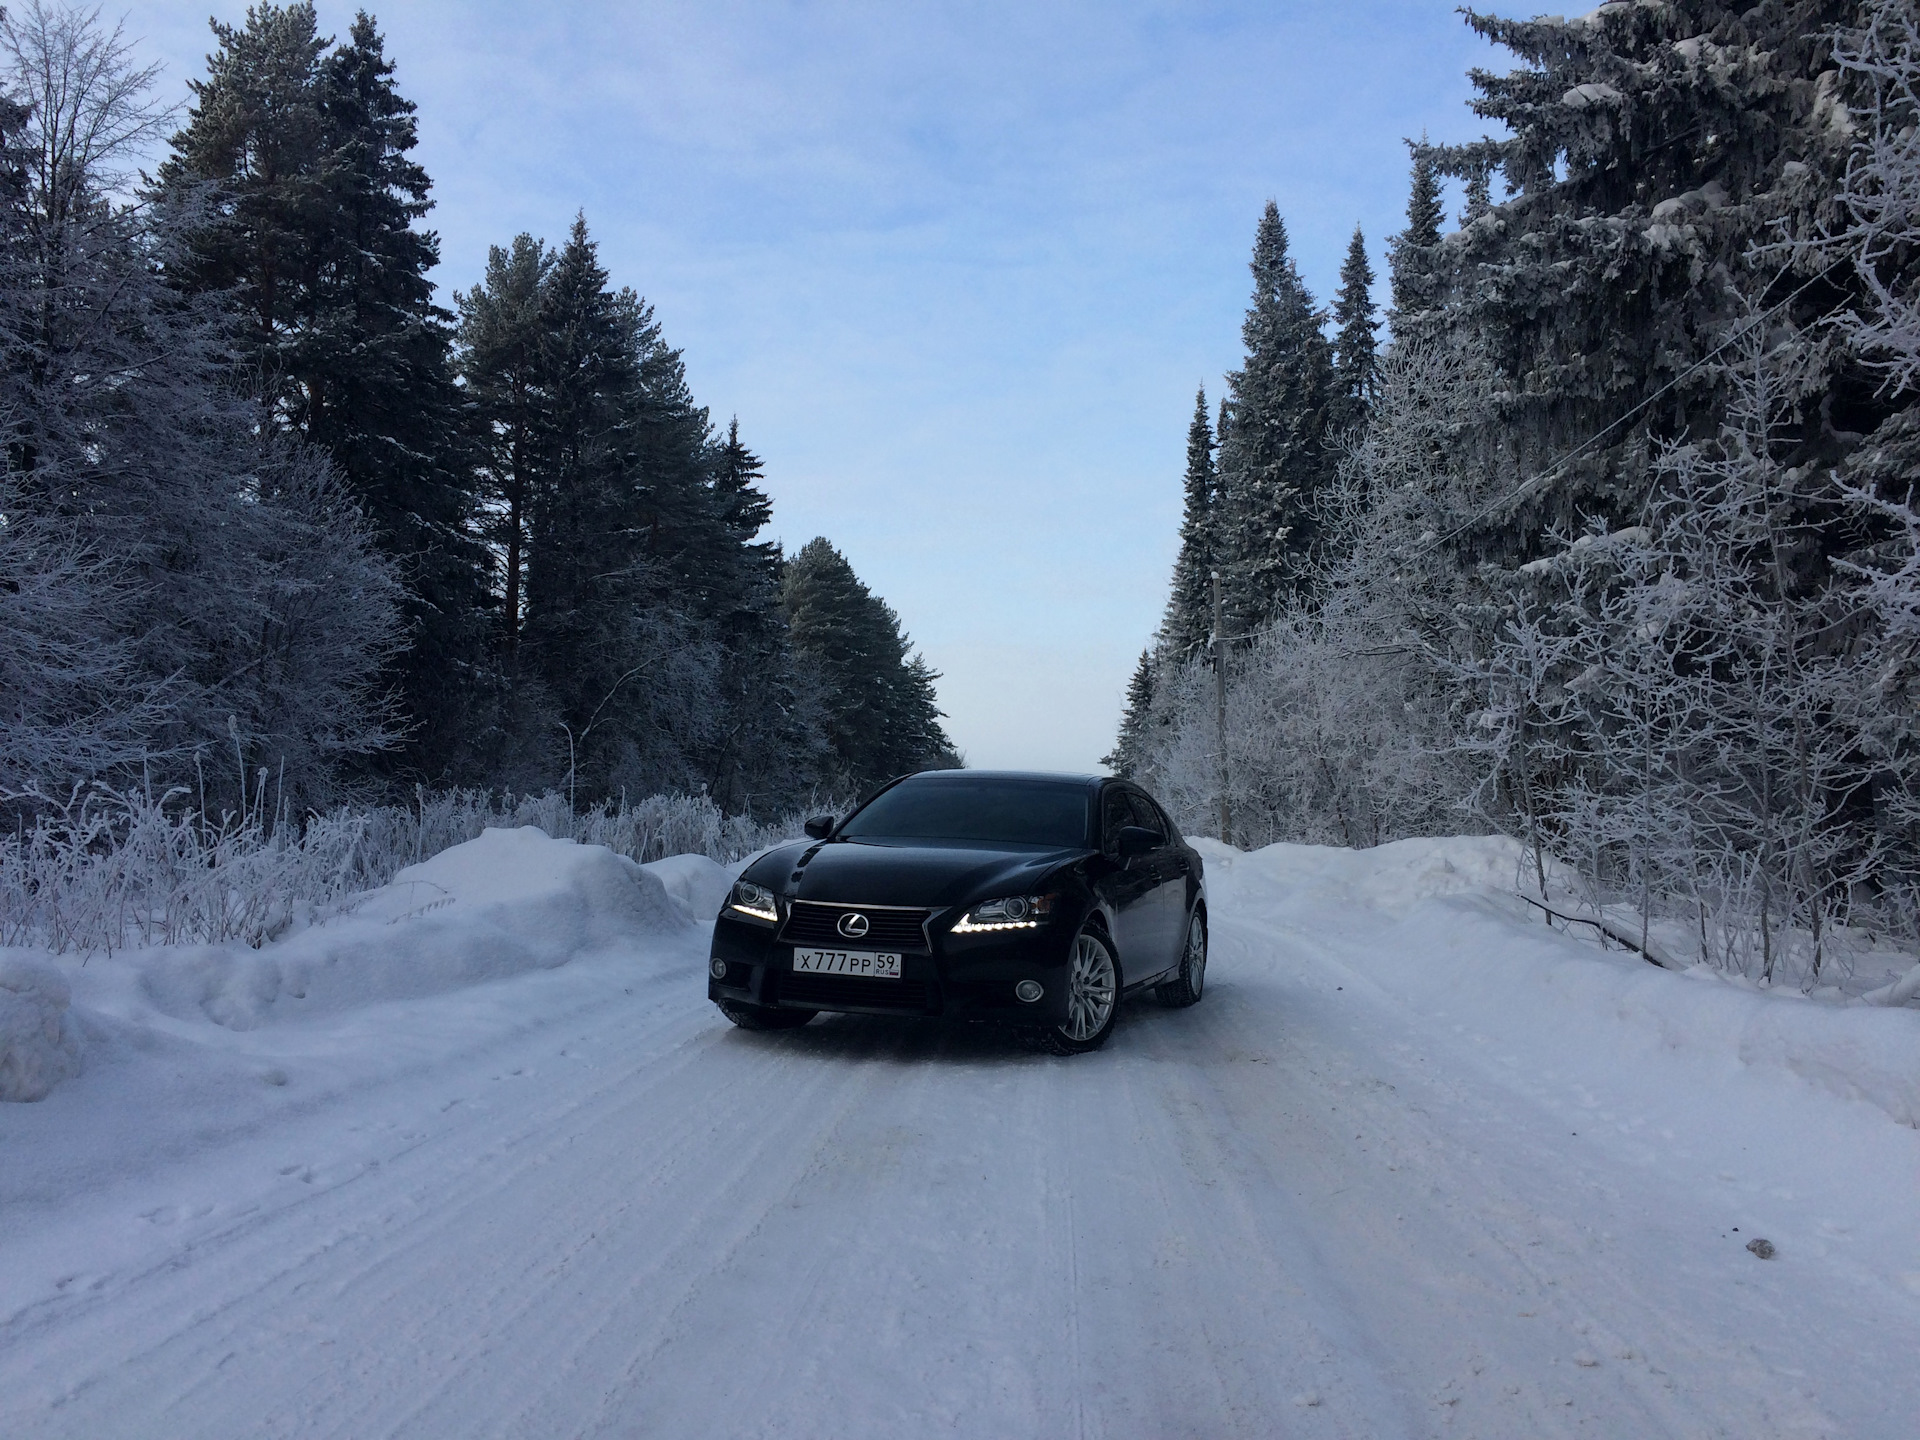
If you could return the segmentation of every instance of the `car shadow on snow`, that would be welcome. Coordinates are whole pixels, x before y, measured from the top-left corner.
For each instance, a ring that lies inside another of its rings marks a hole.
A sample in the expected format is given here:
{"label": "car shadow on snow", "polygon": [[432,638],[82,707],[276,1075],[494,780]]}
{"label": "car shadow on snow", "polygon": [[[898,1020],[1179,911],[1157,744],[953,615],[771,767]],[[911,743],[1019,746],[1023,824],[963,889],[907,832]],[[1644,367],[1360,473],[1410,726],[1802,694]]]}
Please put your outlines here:
{"label": "car shadow on snow", "polygon": [[733,1027],[715,1012],[715,1021],[728,1032],[724,1040],[749,1050],[832,1061],[881,1059],[910,1063],[1011,1064],[1051,1065],[1081,1063],[1125,1052],[1148,1028],[1184,1019],[1184,1015],[1147,996],[1124,1001],[1113,1034],[1101,1050],[1085,1056],[1057,1057],[1043,1051],[1031,1036],[1003,1025],[931,1018],[825,1013],[806,1026],[788,1031],[752,1032]]}

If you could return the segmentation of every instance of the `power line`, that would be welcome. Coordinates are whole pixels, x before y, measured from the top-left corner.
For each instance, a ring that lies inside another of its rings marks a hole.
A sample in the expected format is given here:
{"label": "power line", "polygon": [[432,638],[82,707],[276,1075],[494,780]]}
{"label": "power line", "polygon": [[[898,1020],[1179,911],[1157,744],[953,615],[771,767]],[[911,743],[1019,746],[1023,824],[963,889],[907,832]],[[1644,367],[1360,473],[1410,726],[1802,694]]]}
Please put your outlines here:
{"label": "power line", "polygon": [[1772,306],[1743,322],[1717,346],[1667,383],[1638,402],[1574,449],[1504,495],[1496,498],[1447,532],[1415,552],[1415,558],[1430,553],[1543,483],[1555,477],[1574,461],[1597,445],[1612,432],[1713,361],[1749,329],[1768,320],[1843,263],[1844,259],[1836,260]]}

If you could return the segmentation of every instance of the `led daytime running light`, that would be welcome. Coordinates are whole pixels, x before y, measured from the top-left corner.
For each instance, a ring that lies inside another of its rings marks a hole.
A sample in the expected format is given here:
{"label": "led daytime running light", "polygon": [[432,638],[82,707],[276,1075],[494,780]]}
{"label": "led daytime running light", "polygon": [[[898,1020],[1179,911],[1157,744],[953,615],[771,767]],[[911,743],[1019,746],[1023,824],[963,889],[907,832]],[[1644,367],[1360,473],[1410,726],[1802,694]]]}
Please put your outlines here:
{"label": "led daytime running light", "polygon": [[1037,929],[1043,924],[1043,918],[1049,914],[1055,897],[1051,895],[1006,897],[981,903],[968,912],[952,930],[953,934],[966,934]]}
{"label": "led daytime running light", "polygon": [[778,923],[779,917],[773,894],[765,888],[745,881],[735,883],[729,901],[729,908],[742,914],[771,923]]}

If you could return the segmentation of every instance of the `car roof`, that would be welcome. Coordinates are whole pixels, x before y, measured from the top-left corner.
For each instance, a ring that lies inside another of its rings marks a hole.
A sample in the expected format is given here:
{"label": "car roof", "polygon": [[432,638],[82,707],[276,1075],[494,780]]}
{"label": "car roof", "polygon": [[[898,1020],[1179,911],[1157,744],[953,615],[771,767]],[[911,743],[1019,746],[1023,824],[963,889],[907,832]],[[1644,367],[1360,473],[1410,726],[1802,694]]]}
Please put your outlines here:
{"label": "car roof", "polygon": [[1024,782],[1068,783],[1082,785],[1090,788],[1114,777],[1080,773],[1008,770],[958,769],[944,769],[917,772],[905,778],[917,781],[964,780],[990,780]]}

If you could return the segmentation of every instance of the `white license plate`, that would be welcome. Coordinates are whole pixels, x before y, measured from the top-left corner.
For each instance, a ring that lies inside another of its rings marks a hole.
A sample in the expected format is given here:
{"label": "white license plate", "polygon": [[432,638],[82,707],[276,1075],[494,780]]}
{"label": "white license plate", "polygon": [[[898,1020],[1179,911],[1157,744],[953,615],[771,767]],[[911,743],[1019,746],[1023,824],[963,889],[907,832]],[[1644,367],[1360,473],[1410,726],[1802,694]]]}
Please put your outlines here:
{"label": "white license plate", "polygon": [[897,953],[795,948],[792,967],[796,972],[821,973],[896,979],[902,978],[901,955]]}

